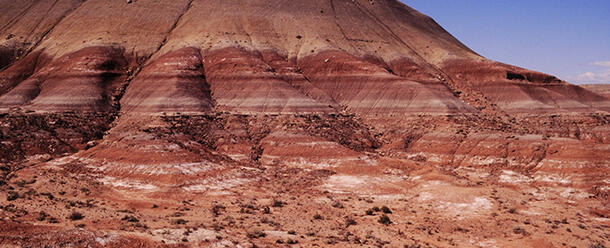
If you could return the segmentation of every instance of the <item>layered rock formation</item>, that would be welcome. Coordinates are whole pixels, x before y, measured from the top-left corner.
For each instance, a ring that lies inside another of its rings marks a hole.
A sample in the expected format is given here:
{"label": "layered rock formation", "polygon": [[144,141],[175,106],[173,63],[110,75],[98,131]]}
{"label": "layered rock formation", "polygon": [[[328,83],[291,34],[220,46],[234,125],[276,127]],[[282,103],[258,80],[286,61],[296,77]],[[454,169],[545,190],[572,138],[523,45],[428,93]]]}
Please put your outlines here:
{"label": "layered rock formation", "polygon": [[[594,245],[607,243],[610,187],[610,98],[600,87],[579,87],[550,75],[488,60],[470,50],[428,17],[395,0],[257,0],[244,2],[220,0],[135,1],[0,0],[0,145],[2,180],[1,214],[8,226],[25,229],[33,222],[50,238],[43,240],[36,234],[17,235],[13,230],[0,229],[0,245],[57,245],[76,244],[121,246],[117,240],[145,247],[153,244],[204,246],[275,246],[298,241],[307,246],[502,246],[518,244],[531,246]],[[389,205],[387,221],[375,204]],[[71,224],[88,229],[75,232]]]}
{"label": "layered rock formation", "polygon": [[[362,114],[373,113],[437,112],[441,113],[470,112],[472,107],[494,111],[526,112],[531,111],[581,111],[608,110],[607,99],[548,75],[489,61],[477,55],[446,32],[431,19],[397,2],[387,1],[376,3],[368,1],[323,1],[288,3],[281,1],[257,1],[246,4],[208,1],[175,1],[171,3],[159,3],[142,0],[129,4],[109,1],[59,2],[33,1],[29,4],[7,4],[5,8],[18,9],[23,13],[8,15],[1,35],[8,37],[1,44],[6,53],[2,78],[7,81],[2,86],[4,91],[15,88],[9,95],[23,99],[5,100],[2,106],[34,105],[49,109],[44,90],[40,100],[32,99],[39,93],[21,88],[38,88],[33,86],[16,87],[17,82],[24,80],[24,85],[34,85],[32,72],[38,65],[31,62],[42,56],[50,61],[69,58],[73,63],[90,64],[78,55],[97,57],[95,49],[119,49],[117,53],[105,52],[99,63],[127,62],[129,66],[122,69],[124,74],[137,72],[141,78],[150,77],[150,71],[162,72],[187,69],[158,66],[170,57],[194,63],[185,66],[201,66],[200,75],[211,87],[217,105],[232,111],[254,113],[294,113],[329,112],[328,105],[335,109],[341,106]],[[99,90],[89,89],[94,96],[89,96],[92,105],[98,105],[103,93]],[[125,92],[143,97],[140,87],[134,87],[134,93]],[[235,99],[251,99],[236,104]],[[200,106],[193,109],[201,112],[206,108]],[[82,110],[76,103],[72,110]],[[240,86],[246,81],[258,82]],[[193,104],[184,99],[182,105]],[[241,93],[235,89],[242,89],[249,94]],[[29,57],[15,63],[20,57]],[[198,56],[189,59],[181,56]],[[207,98],[200,95],[191,97]]]}
{"label": "layered rock formation", "polygon": [[606,84],[588,84],[586,85],[581,85],[581,87],[582,87],[598,94],[606,97],[610,96],[610,85]]}

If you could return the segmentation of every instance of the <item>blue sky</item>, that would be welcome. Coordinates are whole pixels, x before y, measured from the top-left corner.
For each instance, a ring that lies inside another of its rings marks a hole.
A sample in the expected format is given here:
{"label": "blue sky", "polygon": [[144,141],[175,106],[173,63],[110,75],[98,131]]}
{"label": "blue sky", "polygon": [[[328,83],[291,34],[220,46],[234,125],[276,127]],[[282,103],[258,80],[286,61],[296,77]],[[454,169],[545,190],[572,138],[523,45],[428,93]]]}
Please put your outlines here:
{"label": "blue sky", "polygon": [[441,0],[401,0],[406,4],[431,17],[457,38],[478,53],[491,59],[555,75],[572,83],[610,83],[610,0]]}

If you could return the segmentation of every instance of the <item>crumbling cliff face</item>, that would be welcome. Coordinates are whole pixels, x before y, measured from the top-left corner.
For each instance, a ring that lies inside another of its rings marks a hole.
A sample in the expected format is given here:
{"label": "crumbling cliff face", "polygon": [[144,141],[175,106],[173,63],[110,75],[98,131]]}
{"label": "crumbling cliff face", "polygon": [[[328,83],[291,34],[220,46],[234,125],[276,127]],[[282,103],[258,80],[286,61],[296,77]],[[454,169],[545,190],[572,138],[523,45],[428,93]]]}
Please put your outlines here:
{"label": "crumbling cliff face", "polygon": [[529,246],[608,245],[610,173],[610,98],[600,87],[579,87],[550,75],[485,59],[466,47],[428,17],[394,0],[229,1],[223,0],[129,1],[33,0],[0,2],[0,190],[0,213],[5,227],[0,229],[0,245],[49,246],[73,245],[127,247],[174,246],[278,246],[297,243],[307,246],[504,246],[517,244]]}

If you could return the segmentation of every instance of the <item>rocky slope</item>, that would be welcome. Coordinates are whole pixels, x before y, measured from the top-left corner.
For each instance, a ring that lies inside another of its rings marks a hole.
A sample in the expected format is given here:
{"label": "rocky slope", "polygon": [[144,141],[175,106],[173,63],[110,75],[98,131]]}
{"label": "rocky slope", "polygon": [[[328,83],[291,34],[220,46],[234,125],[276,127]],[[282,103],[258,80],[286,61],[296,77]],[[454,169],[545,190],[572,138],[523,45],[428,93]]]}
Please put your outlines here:
{"label": "rocky slope", "polygon": [[610,98],[597,88],[572,85],[553,76],[485,59],[460,43],[433,20],[395,0],[259,0],[240,2],[216,0],[134,1],[37,0],[15,1],[0,0],[0,145],[2,240],[4,246],[111,246],[115,247],[186,246],[281,246],[494,247],[521,246],[544,247],[609,245],[610,218]]}
{"label": "rocky slope", "polygon": [[610,96],[610,85],[608,84],[587,84],[583,85],[579,85],[582,87],[586,89],[596,93],[603,96],[608,97]]}

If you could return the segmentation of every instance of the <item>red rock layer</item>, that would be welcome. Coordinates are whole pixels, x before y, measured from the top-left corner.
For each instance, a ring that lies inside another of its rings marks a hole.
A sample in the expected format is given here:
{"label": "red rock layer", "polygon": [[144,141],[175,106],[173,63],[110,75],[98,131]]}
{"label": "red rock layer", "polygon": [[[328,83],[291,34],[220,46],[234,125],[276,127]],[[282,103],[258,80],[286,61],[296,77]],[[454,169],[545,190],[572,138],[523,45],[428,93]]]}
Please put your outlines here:
{"label": "red rock layer", "polygon": [[[183,134],[175,134],[160,117],[137,115],[123,115],[118,125],[109,130],[104,140],[91,149],[82,152],[79,160],[102,174],[106,183],[114,184],[119,186],[125,183],[127,179],[136,184],[148,185],[155,188],[159,186],[169,186],[174,187],[182,185],[190,181],[208,177],[206,173],[227,168],[221,166],[223,157],[216,154],[212,154],[209,147],[203,145]],[[209,131],[207,127],[202,125],[197,128]]]}
{"label": "red rock layer", "polygon": [[28,55],[29,51],[35,49],[39,44],[58,23],[81,4],[83,0],[67,0],[47,1],[26,0],[22,1],[3,1],[0,5],[0,34],[3,34],[0,40],[0,68]]}
{"label": "red rock layer", "polygon": [[302,58],[298,62],[299,67],[302,68],[303,72],[311,81],[314,86],[325,92],[337,102],[358,114],[381,114],[426,113],[439,113],[468,112],[469,108],[452,95],[447,89],[434,83],[419,83],[391,74],[387,69],[340,51],[327,51]]}
{"label": "red rock layer", "polygon": [[129,85],[122,101],[122,107],[124,112],[201,112],[210,110],[213,105],[210,94],[210,88],[205,78],[201,55],[198,48],[184,48],[165,55],[145,67]]}
{"label": "red rock layer", "polygon": [[366,156],[354,151],[335,142],[321,138],[301,133],[279,131],[270,134],[261,141],[261,146],[264,152],[261,157],[261,163],[270,166],[289,166],[298,168],[319,169],[330,169],[335,167],[348,166],[368,165]]}
{"label": "red rock layer", "polygon": [[[0,4],[1,17],[0,36],[12,38],[0,42],[0,53],[10,54],[0,67],[34,51],[42,52],[52,59],[92,46],[122,46],[132,66],[152,64],[161,56],[188,47],[196,47],[216,58],[210,66],[211,78],[223,79],[210,83],[219,107],[233,111],[279,113],[334,111],[344,106],[360,114],[412,113],[416,112],[453,113],[473,110],[462,102],[488,113],[536,111],[587,111],[595,109],[608,109],[608,100],[564,83],[552,76],[487,61],[463,45],[430,18],[394,0],[374,2],[366,0],[321,0],[299,1],[288,4],[282,0],[257,0],[244,4],[227,1],[182,0],[169,2],[141,0],[131,2],[106,0],[94,1],[63,0],[55,1],[5,1]],[[241,65],[214,71],[218,63]],[[30,80],[22,88],[36,89],[37,82]],[[30,98],[14,99],[10,104],[21,105]],[[267,50],[278,54],[280,60],[264,55]],[[329,55],[337,57],[325,62]],[[339,93],[337,87],[348,91]],[[248,84],[243,80],[255,80]]]}
{"label": "red rock layer", "polygon": [[595,93],[610,99],[610,84],[587,84],[585,85],[579,85],[579,86],[591,91]]}
{"label": "red rock layer", "polygon": [[6,47],[4,47],[0,46],[0,68],[3,68],[12,63],[15,56],[12,50]]}
{"label": "red rock layer", "polygon": [[543,112],[547,111],[564,112],[576,111],[581,112],[593,111],[597,109],[607,111],[610,107],[608,99],[577,86],[562,81],[553,76],[491,61],[483,60],[465,60],[450,60],[445,62],[442,69],[450,78],[451,83],[456,84],[455,88],[459,89],[462,98],[470,104],[484,108],[496,106],[505,111],[526,113],[531,112]]}
{"label": "red rock layer", "polygon": [[112,107],[112,96],[114,92],[123,81],[126,64],[122,49],[110,47],[89,47],[63,57],[54,61],[18,85],[6,94],[0,97],[0,106],[4,107],[23,106],[32,110],[55,111],[77,110],[86,111],[106,111]]}
{"label": "red rock layer", "polygon": [[0,94],[4,94],[14,87],[19,83],[23,81],[29,77],[35,72],[37,68],[41,67],[41,64],[44,64],[45,59],[40,57],[40,52],[34,52],[29,55],[11,66],[0,72]]}
{"label": "red rock layer", "polygon": [[264,62],[259,54],[234,47],[229,47],[222,49],[214,50],[205,54],[204,63],[207,78],[213,93],[213,99],[219,109],[225,109],[232,112],[251,113],[296,113],[329,112],[334,111],[326,105],[317,102],[289,84],[279,75],[275,72],[273,68]]}
{"label": "red rock layer", "polygon": [[296,58],[289,59],[279,54],[274,50],[263,50],[261,53],[264,61],[286,82],[299,91],[311,98],[320,103],[335,109],[340,109],[341,105],[334,100],[330,95],[313,85],[309,79],[303,75],[300,69],[296,64]]}
{"label": "red rock layer", "polygon": [[389,61],[387,66],[391,72],[401,77],[411,80],[422,82],[427,82],[431,81],[434,82],[438,82],[439,80],[438,76],[434,76],[439,73],[428,67],[424,67],[420,64],[415,63],[413,60],[408,57],[403,57]]}

